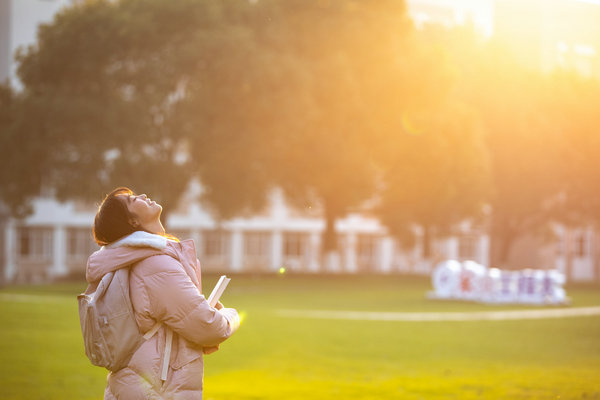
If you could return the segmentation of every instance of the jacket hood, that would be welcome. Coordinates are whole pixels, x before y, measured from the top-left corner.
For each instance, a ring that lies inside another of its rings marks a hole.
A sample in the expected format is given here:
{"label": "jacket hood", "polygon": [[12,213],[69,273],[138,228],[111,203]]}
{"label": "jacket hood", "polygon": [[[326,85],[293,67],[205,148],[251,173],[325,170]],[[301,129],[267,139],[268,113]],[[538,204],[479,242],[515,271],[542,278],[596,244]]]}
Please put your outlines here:
{"label": "jacket hood", "polygon": [[155,255],[169,253],[168,248],[171,241],[159,235],[152,234],[142,231],[137,231],[129,235],[94,252],[88,259],[86,271],[86,279],[88,283],[94,283],[99,281],[105,274],[119,269]]}

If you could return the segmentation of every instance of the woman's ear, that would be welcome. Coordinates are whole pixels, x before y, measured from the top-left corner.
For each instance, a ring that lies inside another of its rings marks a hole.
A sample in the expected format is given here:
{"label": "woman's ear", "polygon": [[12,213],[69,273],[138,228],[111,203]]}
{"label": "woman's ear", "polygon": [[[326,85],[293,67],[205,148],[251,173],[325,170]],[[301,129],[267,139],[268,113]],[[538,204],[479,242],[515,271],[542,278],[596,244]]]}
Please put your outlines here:
{"label": "woman's ear", "polygon": [[130,218],[129,221],[128,221],[131,226],[135,228],[139,228],[141,224],[140,223],[137,219],[138,218]]}

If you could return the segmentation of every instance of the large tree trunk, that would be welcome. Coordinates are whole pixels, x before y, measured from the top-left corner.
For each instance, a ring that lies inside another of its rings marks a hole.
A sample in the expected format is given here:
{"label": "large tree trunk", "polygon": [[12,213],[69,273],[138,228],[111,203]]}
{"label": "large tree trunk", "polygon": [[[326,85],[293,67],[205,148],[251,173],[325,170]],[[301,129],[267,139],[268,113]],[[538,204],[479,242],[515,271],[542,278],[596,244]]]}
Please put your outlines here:
{"label": "large tree trunk", "polygon": [[565,277],[567,282],[571,282],[573,267],[573,262],[575,247],[575,243],[572,231],[568,227],[565,233],[564,253],[565,259]]}
{"label": "large tree trunk", "polygon": [[516,232],[510,228],[507,221],[504,220],[500,221],[498,217],[493,217],[492,222],[492,226],[490,230],[491,234],[491,242],[489,259],[491,264],[490,267],[503,268],[509,267],[509,258],[511,249],[515,238]]}
{"label": "large tree trunk", "polygon": [[322,253],[325,254],[337,250],[337,235],[335,229],[335,225],[336,219],[335,215],[330,212],[329,213],[326,209],[325,214],[325,229],[322,235],[322,242],[323,244],[322,249]]}
{"label": "large tree trunk", "polygon": [[324,205],[325,229],[323,232],[322,237],[322,254],[324,254],[338,250],[337,235],[335,228],[335,223],[340,213],[337,206],[333,201],[329,199],[324,199]]}
{"label": "large tree trunk", "polygon": [[321,258],[321,264],[327,271],[336,271],[340,269],[340,256],[338,249],[337,233],[335,229],[335,223],[339,214],[333,203],[331,201],[325,200],[324,204],[325,228],[322,235]]}
{"label": "large tree trunk", "polygon": [[499,245],[497,251],[497,256],[496,265],[503,267],[509,267],[509,257],[513,242],[513,236],[509,232],[505,232],[502,236],[498,235],[495,239],[499,241]]}
{"label": "large tree trunk", "polygon": [[422,239],[423,247],[423,258],[426,260],[430,259],[432,255],[431,246],[432,235],[431,234],[431,227],[427,225],[423,225],[423,235]]}
{"label": "large tree trunk", "polygon": [[8,218],[0,209],[0,288],[4,286],[5,282],[5,266],[6,252],[11,250],[6,248],[5,228]]}

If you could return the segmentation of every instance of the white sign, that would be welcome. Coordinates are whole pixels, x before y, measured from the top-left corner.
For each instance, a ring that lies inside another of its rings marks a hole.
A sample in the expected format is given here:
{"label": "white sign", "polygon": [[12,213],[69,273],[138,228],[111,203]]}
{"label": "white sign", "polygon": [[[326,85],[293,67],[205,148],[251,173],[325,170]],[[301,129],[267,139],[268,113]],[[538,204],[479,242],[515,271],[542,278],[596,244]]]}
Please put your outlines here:
{"label": "white sign", "polygon": [[451,299],[466,300],[490,303],[557,304],[564,304],[568,302],[564,288],[565,276],[557,270],[539,270],[527,269],[515,271],[502,270],[495,268],[488,268],[473,261],[459,262],[455,260],[447,260],[437,265],[432,274],[432,283],[435,291],[429,293],[428,297],[438,299]]}

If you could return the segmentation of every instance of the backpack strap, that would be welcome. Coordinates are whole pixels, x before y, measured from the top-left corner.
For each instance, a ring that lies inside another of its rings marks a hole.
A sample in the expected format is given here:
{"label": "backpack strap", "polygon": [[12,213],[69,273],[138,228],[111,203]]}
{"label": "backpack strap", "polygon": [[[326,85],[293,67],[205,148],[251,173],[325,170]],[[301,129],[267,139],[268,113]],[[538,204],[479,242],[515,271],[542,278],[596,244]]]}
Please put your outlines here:
{"label": "backpack strap", "polygon": [[[172,346],[173,331],[167,327],[166,330],[166,341],[161,370],[161,379],[163,382],[166,381],[169,364]],[[148,340],[154,336],[163,323],[159,321],[145,334],[143,336],[144,340]]]}
{"label": "backpack strap", "polygon": [[162,325],[162,322],[159,321],[147,332],[143,335],[143,339],[148,340],[155,335],[158,330]]}
{"label": "backpack strap", "polygon": [[166,341],[164,355],[163,359],[161,375],[161,379],[163,382],[166,381],[170,358],[171,352],[173,332],[170,328],[166,327]]}

